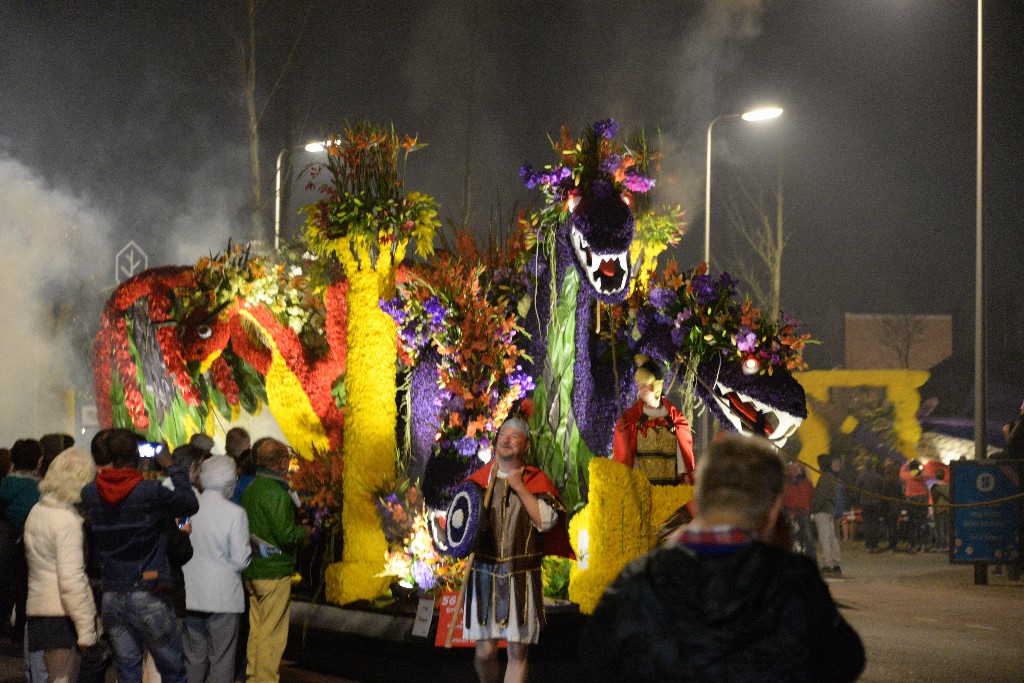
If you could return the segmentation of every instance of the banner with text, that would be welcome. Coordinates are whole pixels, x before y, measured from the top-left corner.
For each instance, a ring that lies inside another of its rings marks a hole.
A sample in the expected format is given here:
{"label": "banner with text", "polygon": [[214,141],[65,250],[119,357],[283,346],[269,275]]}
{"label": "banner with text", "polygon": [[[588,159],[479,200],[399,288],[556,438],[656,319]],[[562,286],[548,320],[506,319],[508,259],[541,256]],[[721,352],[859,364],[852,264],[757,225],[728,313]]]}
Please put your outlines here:
{"label": "banner with text", "polygon": [[1019,560],[1021,552],[1021,500],[1013,497],[1021,493],[1021,465],[1019,461],[991,459],[983,461],[954,461],[951,465],[951,492],[954,505],[971,505],[953,508],[953,541],[950,552],[950,562],[955,563],[1005,563]]}

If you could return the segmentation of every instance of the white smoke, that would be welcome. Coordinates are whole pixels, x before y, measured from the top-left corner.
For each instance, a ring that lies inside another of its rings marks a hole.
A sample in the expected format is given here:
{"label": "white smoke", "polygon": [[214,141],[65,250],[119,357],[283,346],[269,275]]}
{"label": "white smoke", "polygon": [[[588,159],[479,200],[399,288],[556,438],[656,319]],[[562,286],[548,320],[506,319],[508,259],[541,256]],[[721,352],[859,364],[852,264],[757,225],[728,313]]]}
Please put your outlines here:
{"label": "white smoke", "polygon": [[113,250],[108,246],[109,220],[83,198],[50,184],[46,179],[14,159],[0,155],[0,311],[2,347],[0,361],[0,445],[7,447],[17,438],[37,438],[46,432],[61,431],[72,433],[75,425],[74,386],[91,387],[91,330],[95,329],[99,309],[95,302],[105,299],[113,283]]}

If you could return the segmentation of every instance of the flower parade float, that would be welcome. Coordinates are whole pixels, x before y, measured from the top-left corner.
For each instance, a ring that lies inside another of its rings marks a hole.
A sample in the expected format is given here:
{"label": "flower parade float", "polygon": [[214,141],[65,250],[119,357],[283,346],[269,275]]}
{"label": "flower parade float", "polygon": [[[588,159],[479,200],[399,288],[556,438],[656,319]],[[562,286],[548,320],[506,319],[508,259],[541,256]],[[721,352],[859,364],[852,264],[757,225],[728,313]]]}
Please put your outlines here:
{"label": "flower parade float", "polygon": [[724,429],[764,433],[781,446],[807,414],[803,391],[791,372],[803,369],[802,350],[808,339],[791,319],[769,320],[740,295],[728,274],[711,275],[702,263],[688,272],[658,261],[667,246],[677,245],[683,229],[681,208],[652,206],[658,160],[642,134],[620,142],[617,123],[609,119],[553,140],[556,163],[519,170],[524,182],[542,195],[537,209],[521,212],[505,244],[481,251],[468,232],[455,232],[451,247],[433,252],[439,224],[434,199],[405,189],[399,170],[420,142],[362,122],[329,139],[327,162],[313,170],[311,184],[322,198],[305,208],[305,232],[299,244],[263,258],[235,245],[192,266],[153,268],[120,285],[106,304],[95,346],[95,378],[101,424],[128,427],[175,446],[194,433],[221,430],[238,414],[268,407],[299,457],[292,485],[303,492],[312,519],[342,525],[342,559],[325,569],[326,601],[342,606],[389,594],[434,595],[458,583],[459,563],[445,556],[443,513],[460,482],[489,458],[491,441],[506,416],[521,413],[532,423],[534,460],[555,483],[570,511],[570,531],[579,562],[545,563],[546,593],[569,598],[587,613],[622,566],[654,545],[659,526],[692,497],[688,485],[653,486],[643,476],[610,459],[615,420],[637,398],[632,359],[637,353],[661,360],[669,368],[664,391],[688,416],[710,409]]}

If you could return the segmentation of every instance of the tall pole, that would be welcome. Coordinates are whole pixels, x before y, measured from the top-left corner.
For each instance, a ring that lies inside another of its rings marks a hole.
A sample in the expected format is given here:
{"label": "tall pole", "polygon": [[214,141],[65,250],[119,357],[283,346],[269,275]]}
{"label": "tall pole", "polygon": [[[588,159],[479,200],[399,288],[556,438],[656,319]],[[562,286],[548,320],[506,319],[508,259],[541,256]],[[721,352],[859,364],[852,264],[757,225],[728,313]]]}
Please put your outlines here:
{"label": "tall pole", "polygon": [[711,187],[712,147],[712,133],[714,124],[723,119],[740,118],[742,114],[731,114],[714,117],[707,127],[706,156],[705,209],[704,232],[704,250],[703,259],[710,270],[710,228],[711,206]]}
{"label": "tall pole", "polygon": [[[742,118],[747,121],[761,121],[773,119],[782,114],[782,109],[775,107],[768,107],[737,114],[720,115],[712,119],[707,128],[706,155],[705,204],[704,237],[704,249],[703,260],[710,270],[710,240],[711,196],[712,136],[714,124],[722,120],[729,119]],[[703,454],[708,449],[710,432],[710,420],[708,411],[704,410],[701,414],[697,433],[699,453]]]}
{"label": "tall pole", "polygon": [[983,125],[983,11],[983,0],[977,0],[977,60],[976,129],[976,249],[975,324],[975,401],[974,405],[975,421],[975,458],[980,460],[987,456],[987,428],[986,401],[987,397],[985,331],[986,324],[985,305],[983,208]]}
{"label": "tall pole", "polygon": [[280,234],[281,199],[282,195],[282,162],[283,156],[288,148],[284,148],[278,153],[276,161],[275,194],[274,236],[274,248],[276,252],[279,248]]}
{"label": "tall pole", "polygon": [[282,192],[282,164],[284,154],[290,149],[305,149],[305,151],[312,153],[316,153],[324,151],[325,147],[329,142],[314,140],[301,145],[292,146],[283,148],[277,156],[276,163],[275,190],[274,235],[274,247],[275,251],[279,249],[280,235],[281,208]]}
{"label": "tall pole", "polygon": [[[735,114],[731,115],[718,116],[712,119],[707,128],[706,153],[705,206],[704,235],[704,249],[703,260],[710,270],[710,229],[711,207],[711,193],[712,139],[712,131],[715,123],[725,118],[734,118],[740,115]],[[710,441],[711,422],[708,409],[704,409],[701,413],[698,427],[697,442],[699,453],[701,457],[707,451]]]}

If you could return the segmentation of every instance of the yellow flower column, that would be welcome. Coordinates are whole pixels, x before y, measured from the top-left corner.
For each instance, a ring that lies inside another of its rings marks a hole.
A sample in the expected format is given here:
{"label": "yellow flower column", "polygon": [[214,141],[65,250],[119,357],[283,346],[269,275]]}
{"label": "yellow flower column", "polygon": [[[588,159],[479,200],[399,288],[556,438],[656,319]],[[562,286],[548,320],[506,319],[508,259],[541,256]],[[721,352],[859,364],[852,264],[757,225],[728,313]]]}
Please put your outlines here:
{"label": "yellow flower column", "polygon": [[376,509],[368,492],[394,476],[397,411],[395,399],[397,330],[391,318],[380,310],[379,299],[392,297],[394,285],[394,264],[404,258],[405,244],[400,244],[393,256],[386,246],[372,264],[368,248],[337,249],[348,279],[348,340],[346,382],[347,405],[344,432],[344,465],[342,523],[344,538],[343,560],[327,568],[327,601],[339,604],[376,597],[387,588],[388,578],[376,576],[383,571],[387,545]]}
{"label": "yellow flower column", "polygon": [[585,558],[586,566],[575,563],[570,572],[569,598],[580,606],[580,611],[586,614],[592,613],[604,591],[627,563],[654,547],[658,528],[676,510],[688,502],[693,494],[690,486],[653,486],[642,473],[606,458],[596,458],[589,463],[590,487],[589,504],[572,518],[569,529],[570,539],[579,559]]}

